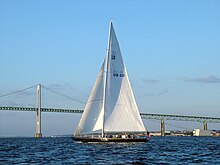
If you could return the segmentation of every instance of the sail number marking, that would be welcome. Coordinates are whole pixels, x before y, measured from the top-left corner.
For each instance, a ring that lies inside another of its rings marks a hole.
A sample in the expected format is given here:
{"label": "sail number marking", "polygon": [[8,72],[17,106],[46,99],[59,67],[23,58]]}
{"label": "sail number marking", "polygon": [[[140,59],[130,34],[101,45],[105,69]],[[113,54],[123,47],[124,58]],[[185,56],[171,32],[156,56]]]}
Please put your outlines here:
{"label": "sail number marking", "polygon": [[111,59],[114,60],[115,60],[116,52],[117,51],[112,51],[111,55]]}
{"label": "sail number marking", "polygon": [[125,74],[121,72],[120,74],[116,72],[114,72],[113,75],[115,77],[124,77],[125,75]]}

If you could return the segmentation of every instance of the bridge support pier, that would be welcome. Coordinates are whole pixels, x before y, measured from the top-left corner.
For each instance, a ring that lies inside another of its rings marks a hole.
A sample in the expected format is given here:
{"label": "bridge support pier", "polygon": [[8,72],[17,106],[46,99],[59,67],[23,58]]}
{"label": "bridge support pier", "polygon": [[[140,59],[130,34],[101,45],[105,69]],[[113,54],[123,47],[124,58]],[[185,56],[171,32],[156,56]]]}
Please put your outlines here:
{"label": "bridge support pier", "polygon": [[37,118],[36,129],[36,133],[35,137],[37,138],[41,138],[42,137],[41,128],[41,84],[38,84],[37,89],[37,96],[38,100],[37,113]]}
{"label": "bridge support pier", "polygon": [[204,130],[208,130],[207,123],[206,121],[203,121],[203,128]]}
{"label": "bridge support pier", "polygon": [[165,136],[165,123],[163,119],[161,121],[161,136]]}

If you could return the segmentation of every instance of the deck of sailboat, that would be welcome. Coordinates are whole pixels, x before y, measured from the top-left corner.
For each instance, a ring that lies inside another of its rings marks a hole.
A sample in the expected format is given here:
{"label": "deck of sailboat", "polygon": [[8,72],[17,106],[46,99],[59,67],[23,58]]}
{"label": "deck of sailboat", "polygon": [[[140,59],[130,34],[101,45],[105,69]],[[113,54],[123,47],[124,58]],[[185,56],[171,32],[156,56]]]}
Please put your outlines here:
{"label": "deck of sailboat", "polygon": [[75,141],[86,142],[145,142],[150,141],[146,138],[97,138],[81,137],[73,137],[71,138]]}

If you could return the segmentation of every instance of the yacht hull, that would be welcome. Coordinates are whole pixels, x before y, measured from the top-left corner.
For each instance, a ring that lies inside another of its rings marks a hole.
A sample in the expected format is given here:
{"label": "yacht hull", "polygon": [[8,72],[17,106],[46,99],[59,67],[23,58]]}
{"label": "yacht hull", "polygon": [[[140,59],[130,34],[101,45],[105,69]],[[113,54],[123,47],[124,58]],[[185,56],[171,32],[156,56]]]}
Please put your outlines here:
{"label": "yacht hull", "polygon": [[78,137],[73,137],[71,138],[75,141],[86,142],[146,142],[150,140],[146,138],[94,138]]}

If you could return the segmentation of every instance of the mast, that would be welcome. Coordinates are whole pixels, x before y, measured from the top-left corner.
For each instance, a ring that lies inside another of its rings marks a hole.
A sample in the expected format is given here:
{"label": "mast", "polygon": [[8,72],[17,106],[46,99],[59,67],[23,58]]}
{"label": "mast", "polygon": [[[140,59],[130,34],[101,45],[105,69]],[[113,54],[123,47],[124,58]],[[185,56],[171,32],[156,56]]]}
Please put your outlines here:
{"label": "mast", "polygon": [[111,33],[111,29],[113,25],[112,24],[112,19],[110,22],[109,34],[108,39],[107,57],[107,58],[106,62],[107,64],[106,68],[107,66],[105,79],[104,90],[104,102],[103,117],[103,123],[102,134],[102,138],[104,138],[104,131],[105,117],[106,102],[106,92],[107,88],[106,90],[107,83],[108,81],[107,80],[109,69],[109,56],[110,58],[109,54],[110,44]]}

